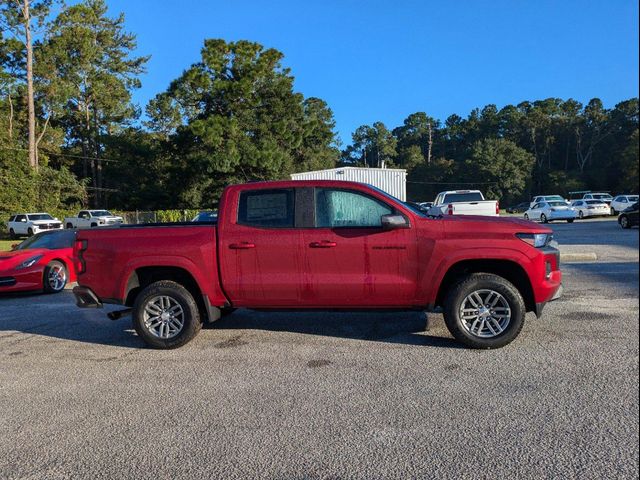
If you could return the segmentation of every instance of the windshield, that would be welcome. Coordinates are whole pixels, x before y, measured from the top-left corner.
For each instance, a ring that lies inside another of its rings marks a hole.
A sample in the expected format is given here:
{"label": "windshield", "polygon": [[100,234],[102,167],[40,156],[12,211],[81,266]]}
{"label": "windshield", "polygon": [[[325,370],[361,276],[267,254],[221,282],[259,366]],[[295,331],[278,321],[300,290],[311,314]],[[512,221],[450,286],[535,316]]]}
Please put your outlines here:
{"label": "windshield", "polygon": [[553,207],[565,206],[569,206],[568,205],[566,202],[562,201],[551,201],[553,202],[549,202],[549,205]]}
{"label": "windshield", "polygon": [[398,203],[403,205],[408,208],[413,212],[423,217],[428,217],[427,213],[412,206],[404,202],[382,190],[372,185],[366,184],[371,188],[385,197],[389,200],[394,204]]}
{"label": "windshield", "polygon": [[602,202],[598,200],[587,200],[586,203],[590,205],[603,205],[603,202]]}
{"label": "windshield", "polygon": [[467,193],[459,193],[449,194],[445,195],[443,203],[448,204],[446,203],[467,202],[483,201],[482,193],[478,192],[471,192]]}
{"label": "windshield", "polygon": [[20,243],[16,248],[16,250],[24,250],[41,248],[46,249],[51,249],[72,248],[76,232],[72,230],[64,230],[60,231],[40,233]]}
{"label": "windshield", "polygon": [[548,201],[564,201],[564,200],[561,196],[557,195],[553,196],[548,196],[543,198],[547,200]]}
{"label": "windshield", "polygon": [[594,194],[591,196],[595,199],[603,199],[607,200],[612,199],[612,196],[608,194]]}
{"label": "windshield", "polygon": [[112,216],[114,215],[110,212],[105,210],[94,210],[96,211],[91,211],[92,216],[96,217],[105,216]]}
{"label": "windshield", "polygon": [[31,214],[27,216],[29,220],[33,221],[40,220],[53,220],[52,216],[48,214]]}

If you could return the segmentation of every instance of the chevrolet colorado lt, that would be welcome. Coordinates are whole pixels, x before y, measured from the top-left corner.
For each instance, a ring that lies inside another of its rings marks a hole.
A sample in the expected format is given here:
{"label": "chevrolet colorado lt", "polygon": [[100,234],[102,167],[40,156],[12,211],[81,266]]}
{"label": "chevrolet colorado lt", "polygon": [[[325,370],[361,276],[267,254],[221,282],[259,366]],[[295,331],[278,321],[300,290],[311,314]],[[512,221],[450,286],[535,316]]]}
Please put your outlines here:
{"label": "chevrolet colorado lt", "polygon": [[114,319],[131,312],[136,333],[148,344],[157,348],[176,348],[188,342],[198,333],[203,322],[213,322],[238,307],[265,310],[317,309],[322,310],[379,310],[390,309],[442,311],[448,329],[457,340],[472,348],[500,348],[516,338],[524,325],[526,311],[540,316],[544,305],[562,294],[559,254],[550,229],[524,220],[473,216],[429,216],[374,187],[354,182],[313,180],[251,183],[226,187],[221,197],[217,222],[180,224],[126,225],[78,232],[74,252],[78,284],[73,290],[79,307],[102,307],[104,303],[125,305],[126,309],[109,314]]}

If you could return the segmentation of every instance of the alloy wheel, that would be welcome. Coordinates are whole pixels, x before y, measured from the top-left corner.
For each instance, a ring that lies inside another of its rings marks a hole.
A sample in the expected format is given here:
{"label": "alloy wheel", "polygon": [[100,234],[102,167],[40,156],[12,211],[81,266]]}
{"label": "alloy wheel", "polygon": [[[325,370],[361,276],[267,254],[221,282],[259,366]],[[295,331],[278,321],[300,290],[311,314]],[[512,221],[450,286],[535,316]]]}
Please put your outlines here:
{"label": "alloy wheel", "polygon": [[149,299],[144,306],[143,315],[143,323],[146,330],[155,337],[166,340],[175,337],[182,331],[185,321],[185,314],[183,309],[179,302],[170,296],[164,295],[159,295]]}
{"label": "alloy wheel", "polygon": [[499,293],[493,290],[487,289],[481,289],[473,292],[466,297],[461,304],[459,312],[463,328],[472,335],[484,339],[496,337],[503,333],[508,326],[511,320],[511,307],[505,298]]}

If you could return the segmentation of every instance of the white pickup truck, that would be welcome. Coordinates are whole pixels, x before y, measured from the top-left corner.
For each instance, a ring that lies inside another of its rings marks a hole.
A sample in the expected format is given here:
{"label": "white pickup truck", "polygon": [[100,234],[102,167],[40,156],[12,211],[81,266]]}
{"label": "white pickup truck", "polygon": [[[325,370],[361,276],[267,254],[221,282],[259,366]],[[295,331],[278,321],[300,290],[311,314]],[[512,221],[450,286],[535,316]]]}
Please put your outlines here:
{"label": "white pickup truck", "polygon": [[447,191],[439,193],[428,213],[433,216],[446,215],[468,215],[495,216],[499,216],[499,205],[498,201],[492,200],[485,200],[483,194],[478,190],[458,190],[456,191]]}
{"label": "white pickup truck", "polygon": [[65,217],[64,222],[65,228],[69,229],[72,228],[89,228],[103,226],[108,226],[122,224],[123,222],[123,218],[119,216],[114,216],[111,212],[104,210],[83,210],[79,212],[78,217]]}

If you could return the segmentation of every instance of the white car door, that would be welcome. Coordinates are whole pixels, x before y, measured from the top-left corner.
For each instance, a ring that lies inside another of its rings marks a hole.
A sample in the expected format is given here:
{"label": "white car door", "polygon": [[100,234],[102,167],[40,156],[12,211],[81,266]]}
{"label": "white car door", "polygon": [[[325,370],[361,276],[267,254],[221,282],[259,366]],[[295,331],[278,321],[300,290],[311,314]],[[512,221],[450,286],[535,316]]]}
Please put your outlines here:
{"label": "white car door", "polygon": [[14,230],[16,234],[25,235],[28,233],[27,216],[25,215],[17,215],[15,221],[15,225]]}

